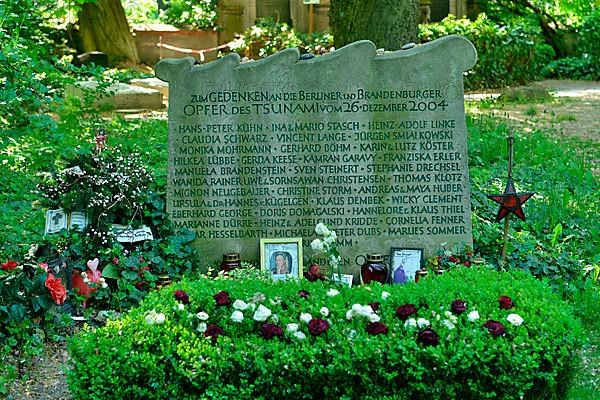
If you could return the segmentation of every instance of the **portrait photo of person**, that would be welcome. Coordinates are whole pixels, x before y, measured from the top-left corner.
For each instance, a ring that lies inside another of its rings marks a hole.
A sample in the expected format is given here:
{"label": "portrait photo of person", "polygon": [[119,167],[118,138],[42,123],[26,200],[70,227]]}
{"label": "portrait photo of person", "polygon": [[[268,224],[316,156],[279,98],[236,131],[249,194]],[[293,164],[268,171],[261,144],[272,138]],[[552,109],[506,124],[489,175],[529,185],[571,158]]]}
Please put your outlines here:
{"label": "portrait photo of person", "polygon": [[391,283],[398,284],[404,284],[411,281],[415,281],[416,274],[421,268],[423,264],[423,249],[392,248],[390,259],[390,271],[391,269],[390,279]]}
{"label": "portrait photo of person", "polygon": [[286,279],[292,277],[300,278],[302,275],[302,238],[278,238],[276,239],[261,239],[260,243],[261,269],[271,274],[274,280]]}
{"label": "portrait photo of person", "polygon": [[274,274],[289,274],[291,271],[292,257],[290,253],[283,251],[279,251],[273,253],[271,257],[271,263],[270,261],[271,271]]}

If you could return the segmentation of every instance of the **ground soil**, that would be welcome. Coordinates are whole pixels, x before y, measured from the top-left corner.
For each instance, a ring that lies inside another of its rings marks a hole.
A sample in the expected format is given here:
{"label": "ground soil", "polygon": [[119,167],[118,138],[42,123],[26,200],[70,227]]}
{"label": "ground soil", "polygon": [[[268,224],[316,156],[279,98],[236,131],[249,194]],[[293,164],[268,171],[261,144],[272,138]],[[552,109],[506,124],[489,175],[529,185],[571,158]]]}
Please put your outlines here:
{"label": "ground soil", "polygon": [[[542,129],[560,137],[575,137],[589,142],[594,147],[600,145],[600,82],[576,81],[544,81],[533,84],[534,88],[545,88],[551,91],[552,97],[539,101],[517,102],[496,100],[501,94],[500,92],[470,93],[465,96],[469,104],[468,111],[477,114],[491,115],[503,119],[512,126],[525,132],[529,132],[535,129]],[[71,399],[65,379],[65,371],[69,360],[65,342],[48,344],[43,353],[29,364],[19,369],[21,379],[13,383],[8,398],[12,400],[31,399],[35,400],[48,399],[56,400]],[[586,364],[586,354],[591,350],[588,348],[582,352],[584,366]],[[599,162],[597,158],[592,162],[597,172]],[[594,373],[595,385],[598,385],[598,377]],[[594,372],[600,375],[597,365]]]}

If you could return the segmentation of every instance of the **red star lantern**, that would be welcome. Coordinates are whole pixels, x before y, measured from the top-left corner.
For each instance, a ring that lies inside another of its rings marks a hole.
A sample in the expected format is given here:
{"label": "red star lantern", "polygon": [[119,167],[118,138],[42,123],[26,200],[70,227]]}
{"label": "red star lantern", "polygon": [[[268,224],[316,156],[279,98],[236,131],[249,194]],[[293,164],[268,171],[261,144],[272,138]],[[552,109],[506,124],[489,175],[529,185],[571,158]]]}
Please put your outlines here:
{"label": "red star lantern", "polygon": [[513,179],[509,176],[505,191],[503,194],[488,194],[487,197],[500,204],[500,206],[496,218],[496,222],[499,222],[510,214],[511,212],[523,221],[527,220],[521,206],[534,194],[533,192],[517,193],[515,189]]}

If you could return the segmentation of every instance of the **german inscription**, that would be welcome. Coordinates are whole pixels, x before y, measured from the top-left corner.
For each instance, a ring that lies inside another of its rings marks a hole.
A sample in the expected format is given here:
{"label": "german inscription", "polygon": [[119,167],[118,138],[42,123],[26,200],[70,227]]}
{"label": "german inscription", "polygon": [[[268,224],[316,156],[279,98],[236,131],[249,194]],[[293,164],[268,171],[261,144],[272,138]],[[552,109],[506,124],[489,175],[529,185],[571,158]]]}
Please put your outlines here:
{"label": "german inscription", "polygon": [[307,246],[314,237],[313,229],[318,222],[324,222],[336,230],[346,265],[353,264],[354,256],[368,252],[388,253],[391,247],[424,247],[426,256],[434,254],[442,243],[468,245],[472,244],[462,73],[474,65],[477,56],[471,43],[459,36],[450,36],[412,49],[377,55],[373,44],[367,41],[357,42],[327,55],[301,61],[296,49],[287,50],[263,60],[241,64],[235,54],[205,65],[193,66],[193,59],[163,60],[156,67],[158,77],[170,83],[169,127],[168,210],[175,224],[195,231],[201,254],[207,261],[217,259],[225,252],[238,251],[245,258],[257,258],[259,238],[280,237],[303,237]]}

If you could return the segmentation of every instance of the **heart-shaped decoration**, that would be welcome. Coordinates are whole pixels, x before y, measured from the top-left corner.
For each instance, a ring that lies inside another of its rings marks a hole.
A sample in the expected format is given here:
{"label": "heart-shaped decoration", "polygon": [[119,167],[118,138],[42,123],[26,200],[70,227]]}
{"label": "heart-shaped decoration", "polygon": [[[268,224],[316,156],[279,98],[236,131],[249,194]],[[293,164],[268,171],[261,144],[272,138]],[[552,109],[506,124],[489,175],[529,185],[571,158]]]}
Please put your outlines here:
{"label": "heart-shaped decoration", "polygon": [[96,272],[97,268],[98,268],[99,262],[98,258],[93,259],[95,260],[88,260],[87,262],[87,266],[92,272]]}

